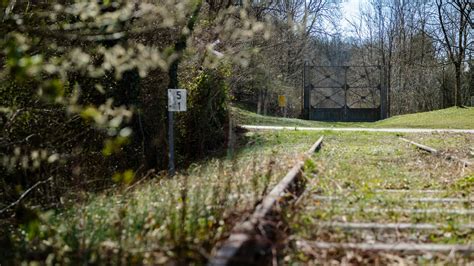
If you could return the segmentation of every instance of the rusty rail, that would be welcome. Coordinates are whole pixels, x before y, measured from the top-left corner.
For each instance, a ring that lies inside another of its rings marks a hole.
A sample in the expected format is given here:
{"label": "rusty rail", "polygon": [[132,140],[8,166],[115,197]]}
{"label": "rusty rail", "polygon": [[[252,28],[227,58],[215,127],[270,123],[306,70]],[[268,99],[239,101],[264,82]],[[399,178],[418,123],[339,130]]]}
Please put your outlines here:
{"label": "rusty rail", "polygon": [[[399,138],[402,140],[415,146],[419,149],[426,151],[435,155],[441,156],[442,154],[437,150],[431,147],[409,140],[405,138]],[[444,157],[448,160],[458,161],[458,162],[462,163],[464,167],[470,166],[473,164],[472,163],[466,160],[461,159],[455,156],[451,155],[444,155]]]}
{"label": "rusty rail", "polygon": [[[209,265],[227,265],[250,264],[258,265],[259,264],[267,264],[274,251],[272,242],[275,242],[275,222],[271,222],[273,212],[277,206],[286,204],[297,196],[301,194],[304,189],[304,181],[302,178],[302,169],[304,165],[304,159],[300,159],[285,176],[270,192],[255,209],[252,215],[244,222],[234,227],[230,236],[216,252],[209,262]],[[320,149],[324,138],[320,137],[305,154],[309,156]]]}

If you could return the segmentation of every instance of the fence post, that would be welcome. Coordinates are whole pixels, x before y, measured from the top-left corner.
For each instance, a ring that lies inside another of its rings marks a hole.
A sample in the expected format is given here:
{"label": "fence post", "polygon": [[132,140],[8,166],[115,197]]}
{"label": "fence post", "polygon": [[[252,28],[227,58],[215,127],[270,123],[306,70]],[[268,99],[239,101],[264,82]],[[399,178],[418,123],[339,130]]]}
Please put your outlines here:
{"label": "fence post", "polygon": [[343,117],[343,121],[347,121],[349,120],[348,113],[348,103],[347,99],[348,95],[348,84],[347,75],[349,67],[350,66],[343,66],[344,72],[344,81],[343,85],[344,93],[344,102]]}
{"label": "fence post", "polygon": [[384,119],[388,117],[388,108],[387,110],[388,100],[387,89],[385,75],[385,67],[383,66],[379,66],[380,76],[380,100],[381,98],[380,105],[380,111],[381,113],[379,118]]}
{"label": "fence post", "polygon": [[306,59],[304,63],[303,74],[303,118],[309,120],[310,118],[310,98],[311,88],[309,80],[308,71],[308,64]]}

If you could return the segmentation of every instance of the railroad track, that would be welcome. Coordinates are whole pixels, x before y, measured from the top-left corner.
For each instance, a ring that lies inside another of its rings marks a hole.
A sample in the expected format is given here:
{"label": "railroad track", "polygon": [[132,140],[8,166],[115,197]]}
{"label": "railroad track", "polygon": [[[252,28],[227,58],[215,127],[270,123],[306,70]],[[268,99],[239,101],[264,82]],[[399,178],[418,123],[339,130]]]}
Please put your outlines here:
{"label": "railroad track", "polygon": [[274,248],[279,236],[274,235],[278,228],[278,214],[275,210],[284,205],[288,205],[304,192],[305,181],[302,175],[305,159],[321,149],[324,137],[320,137],[310,148],[306,153],[304,158],[298,161],[278,184],[263,198],[261,203],[256,207],[254,212],[242,223],[236,225],[232,230],[231,234],[221,247],[215,250],[215,255],[209,260],[209,265],[252,265],[271,264],[275,252]]}
{"label": "railroad track", "polygon": [[444,154],[437,150],[437,149],[412,141],[405,138],[399,138],[402,140],[413,145],[419,149],[430,153],[434,155],[444,157],[445,159],[450,160],[456,161],[460,163],[465,167],[473,165],[473,163],[469,161],[462,159],[450,154]]}
{"label": "railroad track", "polygon": [[[474,263],[474,207],[474,193],[468,191],[464,198],[457,195],[450,195],[450,191],[439,189],[380,189],[369,189],[368,196],[364,195],[368,190],[363,191],[355,189],[336,189],[330,192],[322,190],[306,196],[306,204],[301,211],[305,212],[314,213],[313,229],[310,234],[311,238],[294,240],[295,249],[319,261],[326,261],[331,260],[331,254],[337,258],[345,254],[360,254],[357,256],[393,256],[401,260],[406,257],[426,257],[431,258],[435,256],[447,258],[456,264]],[[453,161],[460,164],[464,167],[471,167],[472,163],[450,154],[442,153],[434,148],[402,138],[401,140],[410,144],[443,160]]]}
{"label": "railroad track", "polygon": [[[451,195],[449,191],[442,189],[394,189],[376,188],[370,189],[369,197],[362,195],[360,190],[347,188],[335,190],[328,194],[323,191],[305,191],[301,173],[304,161],[300,160],[289,172],[275,188],[269,193],[246,221],[236,226],[227,241],[214,252],[210,265],[268,264],[277,263],[275,259],[278,238],[275,234],[275,228],[280,218],[275,212],[281,205],[300,204],[304,197],[305,205],[297,210],[302,213],[315,213],[317,218],[312,221],[311,239],[293,238],[293,251],[304,253],[320,262],[331,260],[329,254],[350,254],[354,253],[371,254],[372,256],[392,254],[397,258],[422,255],[437,256],[441,254],[449,259],[461,255],[461,259],[456,262],[474,262],[474,223],[473,194],[463,197]],[[401,139],[406,142],[443,159],[455,161],[466,167],[472,166],[471,162],[440,152],[433,148],[405,139]],[[321,148],[322,136],[306,154],[310,156]],[[445,235],[457,235],[460,241],[443,241]]]}

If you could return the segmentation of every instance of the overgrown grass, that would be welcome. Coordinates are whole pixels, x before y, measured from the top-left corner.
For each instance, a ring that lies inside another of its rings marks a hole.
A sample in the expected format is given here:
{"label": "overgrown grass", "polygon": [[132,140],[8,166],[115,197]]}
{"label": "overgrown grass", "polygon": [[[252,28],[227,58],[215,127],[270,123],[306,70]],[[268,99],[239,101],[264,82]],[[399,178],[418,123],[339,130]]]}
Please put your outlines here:
{"label": "overgrown grass", "polygon": [[386,128],[445,128],[468,129],[474,129],[474,107],[459,108],[459,106],[435,111],[404,115],[396,116],[380,121],[372,123],[363,122],[359,123],[355,122],[329,122],[313,121],[266,116],[259,115],[239,108],[232,109],[239,124],[254,125],[267,125],[290,126],[313,127],[363,127]]}
{"label": "overgrown grass", "polygon": [[[309,182],[308,191],[301,202],[301,209],[288,219],[293,233],[292,239],[334,242],[374,242],[393,243],[406,242],[466,244],[474,242],[473,230],[460,229],[460,225],[472,223],[472,215],[440,213],[405,213],[393,209],[404,210],[410,209],[458,210],[472,209],[472,202],[435,203],[404,201],[409,198],[452,197],[470,200],[474,196],[473,169],[464,167],[458,163],[425,153],[400,140],[398,134],[353,132],[327,132],[323,148],[314,158],[314,167],[305,172]],[[316,250],[303,252],[298,249],[290,249],[288,253],[289,261],[312,264],[318,261],[338,261],[342,263],[352,260],[361,264],[371,264],[375,259],[384,264],[396,263],[395,257],[406,263],[419,263],[421,259],[427,259],[423,255],[406,257],[402,255],[386,256],[386,254],[357,252],[327,252]],[[336,228],[321,228],[317,224],[325,221],[349,222],[406,223],[429,223],[442,225],[442,229],[425,232],[410,230],[399,231],[361,230],[348,231]],[[471,135],[421,134],[405,134],[404,137],[429,143],[444,143],[437,148],[448,150],[458,150],[460,155],[468,156],[462,147],[474,145],[474,140]],[[469,257],[454,256],[449,263],[462,264],[469,261]],[[426,263],[446,263],[445,257],[434,255]],[[442,190],[437,195],[420,192],[412,193],[408,190],[427,190]],[[391,193],[379,191],[385,189],[400,189],[408,192]],[[329,196],[339,198],[331,201],[314,198],[314,196]]]}
{"label": "overgrown grass", "polygon": [[336,122],[332,122],[312,121],[300,119],[269,116],[265,116],[261,115],[242,109],[234,107],[232,110],[234,117],[236,120],[237,124],[244,125],[266,125],[283,126],[316,127],[361,127],[365,126],[365,123],[358,123]]}
{"label": "overgrown grass", "polygon": [[[48,261],[60,264],[161,264],[170,263],[201,264],[205,263],[214,245],[226,237],[233,226],[249,213],[262,197],[287,171],[298,157],[322,134],[326,135],[322,151],[314,157],[314,162],[306,165],[306,176],[309,181],[307,192],[301,203],[304,207],[296,212],[288,209],[288,221],[294,234],[291,239],[314,239],[323,235],[328,240],[362,240],[363,236],[342,231],[338,232],[320,230],[315,224],[320,221],[337,219],[341,221],[395,221],[447,223],[446,229],[424,237],[424,241],[449,243],[453,242],[464,243],[474,240],[468,232],[456,229],[459,224],[472,222],[467,218],[454,215],[402,215],[395,213],[374,214],[364,212],[364,208],[389,208],[400,207],[400,195],[379,195],[374,189],[390,188],[395,189],[447,189],[440,196],[469,198],[473,196],[473,174],[455,163],[420,152],[408,144],[399,140],[396,134],[373,133],[277,131],[278,132],[245,133],[245,140],[232,159],[222,158],[195,163],[172,179],[158,178],[143,181],[131,189],[127,187],[98,195],[88,194],[85,201],[73,204],[65,210],[43,213],[38,220],[31,220],[18,227],[2,228],[0,233],[9,237],[2,244],[2,260],[17,263],[21,261]],[[442,136],[450,148],[473,144],[473,139],[464,135],[406,134],[407,138],[436,144]],[[466,205],[411,203],[403,206],[408,208],[462,208]],[[343,202],[325,202],[312,199],[311,195],[343,196]],[[308,262],[312,257],[292,250],[288,257],[291,261]],[[388,235],[376,235],[381,239],[396,241]],[[347,208],[361,210],[347,214]]]}
{"label": "overgrown grass", "polygon": [[455,156],[461,159],[468,160],[474,160],[474,134],[455,134],[451,133],[447,134],[440,134],[436,134],[437,137],[433,137],[430,135],[418,134],[420,135],[413,134],[408,136],[411,140],[431,147],[436,149],[441,152],[442,156],[447,153]]}
{"label": "overgrown grass", "polygon": [[4,248],[14,256],[9,258],[14,264],[23,261],[44,261],[48,260],[61,264],[89,264],[93,263],[130,264],[140,264],[189,263],[202,264],[206,261],[213,246],[228,235],[230,229],[255,206],[262,197],[286,172],[300,155],[316,140],[314,135],[302,132],[277,132],[272,134],[261,134],[247,133],[245,143],[238,151],[234,159],[215,159],[192,165],[172,179],[160,178],[145,181],[130,189],[126,187],[112,192],[98,195],[85,195],[89,198],[85,202],[74,204],[64,211],[43,213],[40,219],[27,223],[18,230],[10,229],[9,245]]}

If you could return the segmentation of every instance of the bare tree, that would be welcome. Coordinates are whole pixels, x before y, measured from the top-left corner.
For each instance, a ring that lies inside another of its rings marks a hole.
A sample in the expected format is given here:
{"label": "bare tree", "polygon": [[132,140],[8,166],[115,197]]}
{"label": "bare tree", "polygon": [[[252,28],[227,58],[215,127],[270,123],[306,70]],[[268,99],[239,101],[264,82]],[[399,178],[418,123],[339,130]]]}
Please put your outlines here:
{"label": "bare tree", "polygon": [[466,49],[468,44],[469,30],[469,21],[468,21],[471,10],[468,0],[454,0],[445,2],[442,0],[436,0],[437,12],[443,40],[442,43],[447,53],[450,63],[454,66],[455,74],[454,99],[454,106],[462,105],[461,93],[462,65],[466,55]]}
{"label": "bare tree", "polygon": [[248,73],[242,72],[241,85],[241,91],[247,90],[243,87],[250,87],[255,97],[257,113],[268,113],[271,103],[276,103],[276,94],[283,94],[287,96],[290,107],[290,115],[295,115],[299,110],[298,106],[301,102],[302,98],[300,87],[302,80],[301,70],[304,60],[309,58],[315,49],[313,43],[319,36],[328,34],[327,26],[331,24],[337,11],[339,1],[329,0],[254,0],[249,2],[254,16],[262,18],[266,17],[271,19],[273,27],[272,36],[269,40],[257,40],[252,43],[260,50],[259,56],[252,59]]}

